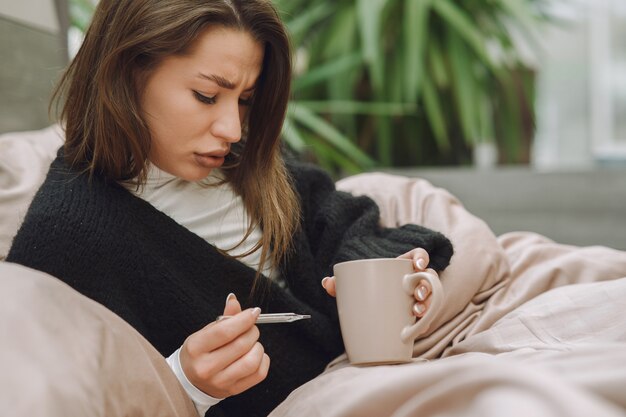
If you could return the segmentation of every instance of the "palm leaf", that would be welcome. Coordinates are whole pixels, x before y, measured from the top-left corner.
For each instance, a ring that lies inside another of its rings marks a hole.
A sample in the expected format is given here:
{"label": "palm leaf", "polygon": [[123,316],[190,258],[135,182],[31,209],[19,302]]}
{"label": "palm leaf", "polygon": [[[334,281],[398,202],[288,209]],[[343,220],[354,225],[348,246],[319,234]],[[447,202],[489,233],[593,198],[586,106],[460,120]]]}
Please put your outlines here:
{"label": "palm leaf", "polygon": [[425,111],[436,140],[440,148],[444,150],[449,149],[450,145],[442,106],[439,100],[435,86],[429,81],[431,80],[424,79],[423,86],[423,96]]}
{"label": "palm leaf", "polygon": [[352,143],[349,138],[344,135],[328,122],[305,107],[296,105],[290,105],[290,113],[294,120],[306,127],[317,134],[340,151],[364,168],[374,167],[375,163],[371,158]]}
{"label": "palm leaf", "polygon": [[383,90],[384,76],[384,54],[380,41],[381,35],[380,30],[381,26],[380,17],[385,4],[386,0],[356,0],[356,9],[358,18],[361,41],[362,48],[366,65],[369,69],[375,91],[379,92]]}
{"label": "palm leaf", "polygon": [[327,80],[340,74],[357,68],[361,65],[363,60],[360,53],[357,52],[337,59],[332,60],[314,68],[301,76],[297,77],[292,84],[294,91],[296,91]]}
{"label": "palm leaf", "polygon": [[487,39],[462,9],[458,7],[455,1],[451,0],[438,0],[433,2],[433,9],[464,39],[467,44],[471,46],[483,62],[486,65],[495,72],[496,68],[485,47]]}
{"label": "palm leaf", "polygon": [[292,122],[291,117],[287,116],[285,119],[282,130],[282,135],[285,141],[290,147],[290,148],[299,153],[302,153],[307,148],[307,144],[305,140],[297,129],[294,123]]}
{"label": "palm leaf", "polygon": [[310,141],[312,147],[319,161],[318,164],[332,172],[339,166],[342,175],[356,174],[362,172],[363,168],[351,159],[336,151],[336,150],[332,145],[320,140],[315,139]]}
{"label": "palm leaf", "polygon": [[332,14],[335,9],[334,4],[327,2],[321,2],[316,4],[300,13],[294,18],[286,22],[286,25],[290,34],[295,41],[299,42],[311,29],[314,26],[320,22],[325,20]]}
{"label": "palm leaf", "polygon": [[405,54],[404,66],[405,100],[415,100],[419,95],[421,78],[424,76],[424,66],[425,54],[428,38],[428,18],[432,0],[407,0],[404,9],[404,16],[403,29]]}
{"label": "palm leaf", "polygon": [[299,106],[305,107],[314,112],[319,113],[327,113],[332,114],[336,113],[345,114],[365,114],[381,116],[400,116],[414,114],[418,107],[413,103],[370,102],[345,100],[319,101],[307,101],[299,100],[295,102]]}
{"label": "palm leaf", "polygon": [[480,102],[476,102],[483,97],[477,95],[473,73],[472,62],[464,44],[455,31],[448,33],[448,47],[450,62],[451,74],[453,78],[453,90],[461,126],[466,143],[470,144],[477,139],[479,134],[477,126],[478,116],[477,112],[480,107]]}

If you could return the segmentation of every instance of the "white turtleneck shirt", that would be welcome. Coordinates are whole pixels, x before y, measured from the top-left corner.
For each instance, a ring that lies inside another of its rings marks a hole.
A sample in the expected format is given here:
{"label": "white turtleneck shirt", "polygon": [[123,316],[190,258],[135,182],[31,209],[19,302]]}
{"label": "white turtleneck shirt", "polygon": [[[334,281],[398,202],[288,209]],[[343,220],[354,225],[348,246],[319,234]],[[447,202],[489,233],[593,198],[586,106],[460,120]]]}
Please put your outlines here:
{"label": "white turtleneck shirt", "polygon": [[[261,231],[259,227],[254,228],[251,234],[242,242],[250,223],[250,219],[240,196],[236,194],[229,183],[223,182],[223,173],[216,169],[212,170],[209,176],[198,182],[185,181],[150,164],[146,184],[137,191],[134,186],[126,186],[132,193],[148,202],[156,208],[169,216],[178,223],[216,247],[227,252],[232,256],[241,255],[254,247],[261,240]],[[255,270],[259,265],[261,249],[247,255],[238,259]],[[277,277],[275,273],[267,263],[262,273],[271,278]]]}

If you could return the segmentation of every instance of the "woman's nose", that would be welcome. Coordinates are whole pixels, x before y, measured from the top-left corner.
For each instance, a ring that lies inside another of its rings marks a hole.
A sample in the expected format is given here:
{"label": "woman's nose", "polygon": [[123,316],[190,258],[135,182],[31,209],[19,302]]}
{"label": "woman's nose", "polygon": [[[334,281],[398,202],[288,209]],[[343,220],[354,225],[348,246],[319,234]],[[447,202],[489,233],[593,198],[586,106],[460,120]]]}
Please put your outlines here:
{"label": "woman's nose", "polygon": [[241,138],[242,133],[241,120],[238,107],[230,106],[228,108],[224,107],[217,116],[212,125],[212,134],[217,137],[225,141],[233,143],[238,142]]}

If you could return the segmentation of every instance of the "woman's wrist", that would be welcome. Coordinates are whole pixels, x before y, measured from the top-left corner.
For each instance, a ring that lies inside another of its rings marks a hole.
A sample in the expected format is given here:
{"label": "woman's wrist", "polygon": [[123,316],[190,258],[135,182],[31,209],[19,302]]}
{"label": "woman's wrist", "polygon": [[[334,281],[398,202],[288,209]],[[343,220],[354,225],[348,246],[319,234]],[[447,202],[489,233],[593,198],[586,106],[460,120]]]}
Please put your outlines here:
{"label": "woman's wrist", "polygon": [[166,361],[176,376],[195,406],[200,416],[203,416],[210,407],[219,403],[222,399],[213,397],[203,392],[191,383],[183,371],[180,361],[180,352],[181,348],[179,348],[166,359]]}

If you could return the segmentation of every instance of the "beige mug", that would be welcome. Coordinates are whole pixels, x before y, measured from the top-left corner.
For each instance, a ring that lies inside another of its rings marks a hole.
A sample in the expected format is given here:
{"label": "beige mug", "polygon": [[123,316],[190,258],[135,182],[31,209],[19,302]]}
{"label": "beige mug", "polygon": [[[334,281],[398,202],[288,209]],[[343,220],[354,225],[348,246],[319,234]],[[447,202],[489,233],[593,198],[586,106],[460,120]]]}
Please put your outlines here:
{"label": "beige mug", "polygon": [[[334,265],[334,273],[336,281],[336,298],[342,336],[349,361],[353,364],[383,364],[408,362],[412,360],[413,342],[417,337],[425,332],[436,318],[443,305],[444,297],[443,289],[437,276],[429,272],[414,272],[412,259],[380,258],[342,262]],[[413,306],[416,301],[413,294],[417,285],[423,279],[430,283],[432,289],[430,306],[425,315],[417,321],[412,311]]]}

